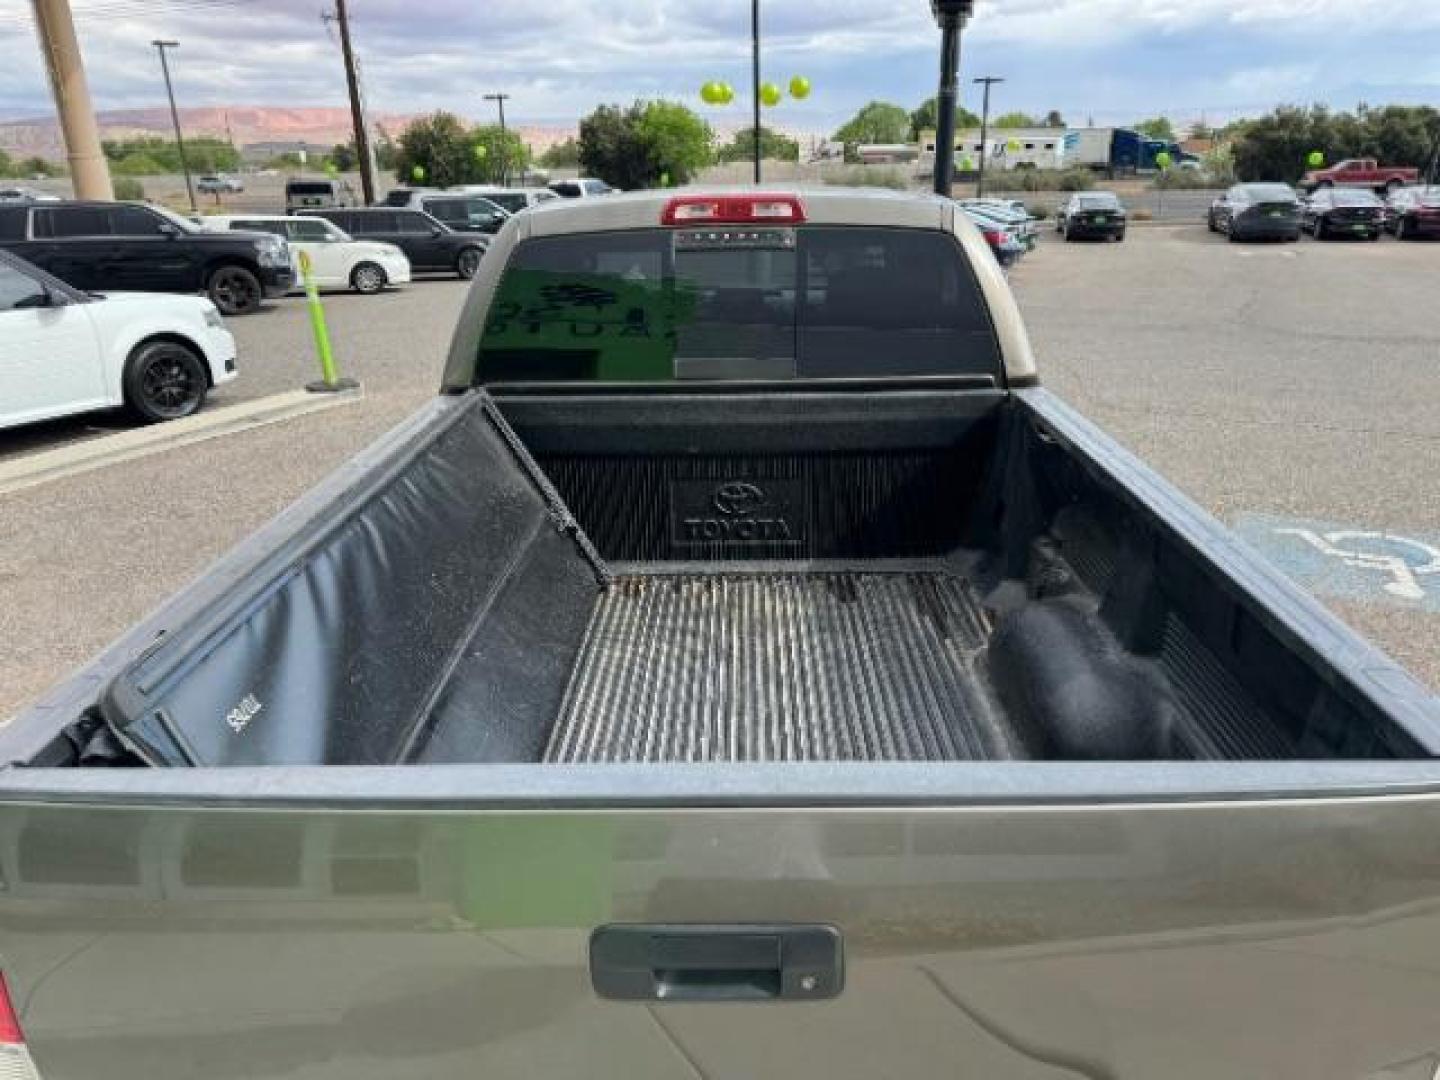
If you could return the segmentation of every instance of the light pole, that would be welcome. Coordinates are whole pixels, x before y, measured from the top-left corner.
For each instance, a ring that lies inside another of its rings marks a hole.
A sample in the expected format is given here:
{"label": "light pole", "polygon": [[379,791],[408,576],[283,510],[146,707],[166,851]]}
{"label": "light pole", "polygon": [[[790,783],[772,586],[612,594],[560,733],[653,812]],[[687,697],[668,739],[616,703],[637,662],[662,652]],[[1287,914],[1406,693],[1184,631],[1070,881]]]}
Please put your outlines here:
{"label": "light pole", "polygon": [[505,102],[512,95],[498,92],[483,95],[484,100],[496,102],[498,106],[501,137],[501,156],[500,167],[502,184],[508,184],[508,143],[506,137]]}
{"label": "light pole", "polygon": [[197,212],[197,207],[192,180],[186,155],[167,59],[167,49],[178,48],[179,42],[172,40],[154,39],[151,44],[158,50],[164,76],[181,167],[184,174],[189,203],[192,213]]}
{"label": "light pole", "polygon": [[955,117],[958,100],[958,77],[961,31],[973,12],[973,0],[931,0],[932,12],[942,32],[941,76],[937,99],[936,159],[934,169],[934,190],[938,194],[950,197],[953,182]]}
{"label": "light pole", "polygon": [[976,83],[984,85],[982,112],[981,141],[980,161],[977,182],[977,197],[983,196],[984,192],[985,165],[988,154],[988,120],[991,84],[1005,82],[1002,77],[986,76],[972,80]]}
{"label": "light pole", "polygon": [[754,181],[757,185],[761,183],[762,174],[761,169],[762,142],[761,135],[761,96],[760,59],[760,7],[759,0],[752,0],[752,89],[753,111],[753,154],[754,158],[753,171]]}

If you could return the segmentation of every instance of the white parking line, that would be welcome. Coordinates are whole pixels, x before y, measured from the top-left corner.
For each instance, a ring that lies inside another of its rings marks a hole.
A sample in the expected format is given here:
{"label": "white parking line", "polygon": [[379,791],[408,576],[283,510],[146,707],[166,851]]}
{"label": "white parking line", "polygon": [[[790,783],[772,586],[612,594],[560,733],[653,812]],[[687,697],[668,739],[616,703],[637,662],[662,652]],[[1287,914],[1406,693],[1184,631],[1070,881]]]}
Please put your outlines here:
{"label": "white parking line", "polygon": [[89,439],[55,449],[28,454],[0,465],[0,496],[122,462],[131,461],[175,448],[253,429],[361,400],[363,391],[316,394],[301,390],[282,393],[230,406],[205,410],[188,418]]}

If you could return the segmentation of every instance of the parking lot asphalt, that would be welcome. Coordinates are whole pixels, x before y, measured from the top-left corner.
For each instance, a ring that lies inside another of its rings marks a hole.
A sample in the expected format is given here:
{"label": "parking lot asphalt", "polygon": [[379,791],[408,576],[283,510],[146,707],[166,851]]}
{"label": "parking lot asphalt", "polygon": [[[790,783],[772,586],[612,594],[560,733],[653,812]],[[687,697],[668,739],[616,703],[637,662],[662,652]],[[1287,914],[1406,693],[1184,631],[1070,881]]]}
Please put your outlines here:
{"label": "parking lot asphalt", "polygon": [[[1440,381],[1440,306],[1432,302],[1440,244],[1363,243],[1231,244],[1196,225],[1134,229],[1124,244],[1058,242],[1051,233],[1011,277],[1048,387],[1088,415],[1222,520],[1276,533],[1272,553],[1286,569],[1287,524],[1346,533],[1337,546],[1364,546],[1363,533],[1422,540],[1440,536]],[[85,472],[0,497],[0,717],[9,716],[94,653],[237,542],[434,393],[465,285],[437,278],[377,297],[332,295],[325,304],[342,368],[364,381],[365,397],[355,404]],[[1426,681],[1440,688],[1440,603],[1440,574],[1415,578],[1428,600],[1419,603],[1383,588],[1393,577],[1378,563],[1352,571],[1358,584],[1321,599]],[[214,408],[292,391],[317,373],[304,304],[291,298],[231,324],[240,344],[242,377],[213,395]],[[0,433],[0,463],[126,427],[121,418],[100,417]]]}

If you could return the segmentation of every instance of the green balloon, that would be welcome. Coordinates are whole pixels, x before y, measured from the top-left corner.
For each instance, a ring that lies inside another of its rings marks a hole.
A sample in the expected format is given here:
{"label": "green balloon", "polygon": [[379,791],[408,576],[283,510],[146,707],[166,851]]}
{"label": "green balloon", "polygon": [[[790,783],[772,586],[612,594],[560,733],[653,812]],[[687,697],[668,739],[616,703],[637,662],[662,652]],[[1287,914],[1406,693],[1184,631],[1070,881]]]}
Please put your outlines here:
{"label": "green balloon", "polygon": [[726,105],[733,103],[735,96],[735,91],[732,85],[727,83],[720,83],[721,95],[719,104]]}
{"label": "green balloon", "polygon": [[789,83],[789,91],[792,97],[798,100],[805,100],[810,94],[812,89],[810,80],[802,76],[793,76]]}
{"label": "green balloon", "polygon": [[488,148],[484,143],[475,144],[474,151],[474,157],[478,160],[483,161],[488,155]]}
{"label": "green balloon", "polygon": [[1310,152],[1307,156],[1307,163],[1309,167],[1317,169],[1323,167],[1325,161],[1324,154],[1320,151],[1316,150]]}
{"label": "green balloon", "polygon": [[779,104],[783,96],[783,92],[779,86],[770,82],[766,82],[761,85],[760,90],[761,103],[768,107],[773,107]]}
{"label": "green balloon", "polygon": [[960,164],[961,169],[965,171],[973,171],[975,167],[973,160],[967,156],[961,159]]}
{"label": "green balloon", "polygon": [[1018,152],[1021,148],[1021,143],[1016,139],[1011,138],[1006,142],[1005,147],[1008,152]]}
{"label": "green balloon", "polygon": [[669,172],[662,172],[659,178],[661,188],[662,187],[667,187],[671,186],[671,178]]}
{"label": "green balloon", "polygon": [[1173,160],[1170,154],[1164,150],[1155,155],[1155,162],[1158,168],[1165,170],[1171,166]]}
{"label": "green balloon", "polygon": [[722,83],[714,81],[707,81],[701,86],[700,96],[706,104],[715,105],[722,104],[724,95]]}
{"label": "green balloon", "polygon": [[423,166],[418,164],[412,167],[411,173],[412,179],[418,182],[424,180],[427,172]]}
{"label": "green balloon", "polygon": [[337,176],[339,172],[339,169],[333,161],[327,161],[325,165],[325,170],[326,174],[332,177]]}

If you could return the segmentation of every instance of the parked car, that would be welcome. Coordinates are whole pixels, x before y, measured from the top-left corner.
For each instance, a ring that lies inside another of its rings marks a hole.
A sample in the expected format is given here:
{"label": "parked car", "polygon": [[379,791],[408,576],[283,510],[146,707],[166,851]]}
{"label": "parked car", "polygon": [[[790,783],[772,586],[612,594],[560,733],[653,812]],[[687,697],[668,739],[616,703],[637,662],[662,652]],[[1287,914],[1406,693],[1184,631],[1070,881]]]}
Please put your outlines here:
{"label": "parked car", "polygon": [[[391,243],[354,239],[325,218],[308,215],[212,215],[201,218],[203,228],[218,231],[234,230],[273,233],[286,239],[297,258],[302,251],[310,258],[312,275],[318,287],[324,289],[351,289],[364,294],[379,293],[387,287],[409,283],[411,279],[411,264],[402,249]],[[303,282],[297,271],[295,289],[303,289]]]}
{"label": "parked car", "polygon": [[1405,239],[1440,236],[1440,186],[1415,186],[1396,189],[1388,198],[1385,228],[1399,239]]}
{"label": "parked car", "polygon": [[1038,230],[1035,220],[1024,210],[1017,211],[1008,206],[994,203],[963,200],[960,205],[962,209],[974,219],[999,224],[1008,231],[1029,250],[1033,250],[1038,241]]}
{"label": "parked car", "polygon": [[589,198],[616,194],[618,190],[611,187],[602,180],[584,177],[557,181],[548,184],[548,189],[563,198]]}
{"label": "parked car", "polygon": [[1117,195],[1102,191],[1075,192],[1057,211],[1055,228],[1068,241],[1089,237],[1124,241],[1127,224],[1127,214]]}
{"label": "parked car", "polygon": [[1292,188],[1281,183],[1243,183],[1234,185],[1212,203],[1207,214],[1208,230],[1226,234],[1231,241],[1255,239],[1298,240],[1300,233],[1300,205]]}
{"label": "parked car", "polygon": [[39,191],[35,189],[19,187],[5,187],[0,189],[0,203],[53,202],[63,201],[59,196]]}
{"label": "parked car", "polygon": [[0,205],[0,244],[78,289],[104,291],[205,292],[224,315],[248,314],[258,309],[265,298],[284,295],[295,282],[290,253],[284,240],[268,233],[210,233],[162,207],[142,203],[76,202]]}
{"label": "parked car", "polygon": [[[708,1077],[714,1080],[1081,1080],[1408,1080],[1433,1074],[1440,701],[1039,379],[1018,306],[975,232],[928,197],[769,187],[761,194],[654,191],[516,216],[494,241],[495,270],[469,293],[436,397],[0,731],[1,1039],[12,1076],[80,1080]],[[212,479],[177,456],[168,477],[178,486]]]}
{"label": "parked car", "polygon": [[344,180],[332,178],[292,178],[286,182],[286,211],[293,212],[310,208],[343,207],[358,206],[359,200],[350,184]]}
{"label": "parked car", "polygon": [[1357,188],[1386,193],[1402,186],[1416,183],[1419,177],[1419,170],[1413,167],[1383,166],[1374,159],[1346,159],[1330,167],[1306,172],[1301,182],[1302,187],[1311,192],[1330,187]]}
{"label": "parked car", "polygon": [[959,206],[960,214],[976,226],[1000,266],[1007,270],[1013,267],[1030,249],[1015,233],[1011,226],[984,215],[974,208]]}
{"label": "parked car", "polygon": [[396,246],[405,254],[414,272],[454,272],[463,279],[474,277],[489,242],[489,236],[457,232],[422,210],[382,207],[363,208],[355,207],[344,209],[308,210],[300,212],[302,216],[316,216],[328,220],[355,239],[384,242]]}
{"label": "parked car", "polygon": [[462,185],[445,190],[451,193],[478,194],[495,203],[512,215],[539,204],[562,197],[547,188],[539,187],[518,187],[508,188],[486,185]]}
{"label": "parked car", "polygon": [[488,236],[498,232],[511,213],[485,196],[449,191],[435,191],[405,188],[401,192],[393,191],[387,196],[385,206],[422,210],[457,232],[481,233]]}
{"label": "parked car", "polygon": [[2,428],[123,405],[141,419],[155,421],[175,419],[192,414],[202,406],[210,389],[237,377],[236,346],[215,305],[203,298],[144,293],[89,293],[76,288],[11,254],[0,251],[0,422]]}
{"label": "parked car", "polygon": [[239,178],[224,174],[207,174],[199,177],[196,183],[196,188],[199,192],[209,194],[243,193],[245,189],[243,182]]}
{"label": "parked car", "polygon": [[1022,215],[1029,219],[1034,220],[1026,204],[1022,200],[980,196],[959,200],[962,204],[995,207]]}
{"label": "parked car", "polygon": [[1385,206],[1375,193],[1362,189],[1322,188],[1312,194],[1304,204],[1301,213],[1301,226],[1318,240],[1342,236],[1356,236],[1371,240],[1378,240],[1384,227]]}

